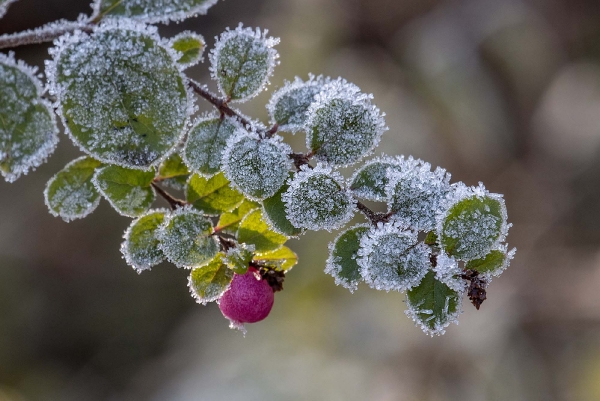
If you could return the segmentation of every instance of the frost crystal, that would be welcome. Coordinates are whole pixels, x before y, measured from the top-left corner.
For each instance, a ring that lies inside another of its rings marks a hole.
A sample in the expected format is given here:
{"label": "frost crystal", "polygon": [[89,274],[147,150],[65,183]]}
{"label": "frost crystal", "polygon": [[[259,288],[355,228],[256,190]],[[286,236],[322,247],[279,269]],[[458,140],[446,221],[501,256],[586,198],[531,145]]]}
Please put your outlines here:
{"label": "frost crystal", "polygon": [[340,285],[348,289],[352,292],[358,288],[358,284],[362,279],[360,271],[360,267],[357,260],[362,236],[372,227],[368,224],[362,224],[353,227],[341,233],[334,241],[329,244],[329,256],[326,263],[325,273],[334,277],[336,285]]}
{"label": "frost crystal", "polygon": [[224,259],[224,263],[233,271],[238,274],[245,274],[248,269],[249,265],[253,258],[255,250],[255,246],[251,244],[249,245],[243,243],[241,244],[237,244],[235,247],[228,249],[226,255]]}
{"label": "frost crystal", "polygon": [[288,180],[289,189],[282,195],[282,199],[285,204],[287,218],[296,228],[305,228],[311,230],[320,230],[324,229],[329,231],[340,228],[352,219],[355,211],[355,201],[350,192],[344,188],[343,177],[337,172],[333,172],[331,168],[319,163],[313,170],[307,165],[302,166],[300,171],[296,173],[292,179]]}
{"label": "frost crystal", "polygon": [[273,125],[277,122],[279,131],[295,133],[303,129],[307,118],[307,112],[309,107],[315,99],[315,97],[322,89],[324,85],[330,83],[330,78],[321,76],[316,77],[309,73],[309,80],[305,82],[297,76],[293,82],[285,82],[283,87],[274,92],[267,106],[267,109]]}
{"label": "frost crystal", "polygon": [[191,268],[203,265],[212,259],[217,253],[219,249],[216,237],[211,235],[213,230],[211,221],[204,217],[202,213],[188,206],[183,208],[179,208],[170,215],[159,228],[158,235],[160,242],[160,247],[169,261],[179,267]]}
{"label": "frost crystal", "polygon": [[215,47],[211,51],[209,57],[211,64],[210,70],[212,78],[217,81],[220,92],[232,100],[241,102],[246,101],[259,94],[269,83],[269,78],[278,62],[279,55],[273,47],[279,43],[279,38],[267,37],[268,30],[262,32],[258,29],[244,28],[241,23],[235,30],[228,29],[218,37]]}
{"label": "frost crystal", "polygon": [[41,83],[36,76],[37,69],[30,67],[20,61],[16,62],[12,52],[7,56],[0,53],[0,172],[8,182],[13,182],[22,175],[42,164],[54,150],[58,142],[58,129],[55,116],[51,106],[47,101],[41,98],[43,92]]}
{"label": "frost crystal", "polygon": [[434,229],[436,225],[436,215],[442,211],[440,206],[450,190],[450,176],[445,170],[438,167],[432,173],[430,164],[418,159],[414,160],[411,155],[407,159],[397,158],[397,164],[387,171],[387,182],[386,191],[388,198],[389,209],[399,218],[407,222],[414,228],[418,230],[429,231]]}
{"label": "frost crystal", "polygon": [[194,268],[191,273],[188,280],[188,285],[190,292],[197,302],[205,306],[207,303],[219,300],[224,293],[229,288],[234,275],[232,271],[225,265],[222,253],[218,253],[215,258],[203,266]]}
{"label": "frost crystal", "polygon": [[103,162],[134,168],[146,169],[166,158],[183,136],[188,117],[194,110],[192,96],[186,87],[186,80],[175,61],[178,57],[174,50],[164,46],[154,27],[150,27],[127,20],[110,20],[98,27],[89,35],[78,31],[63,36],[55,41],[56,48],[49,49],[54,61],[48,61],[46,70],[51,93],[57,96],[56,106],[66,128],[75,143],[85,151]]}
{"label": "frost crystal", "polygon": [[167,45],[169,47],[176,51],[180,56],[176,61],[184,68],[188,68],[198,63],[203,60],[203,54],[206,47],[206,43],[203,36],[191,31],[185,31],[168,40]]}
{"label": "frost crystal", "polygon": [[388,129],[385,125],[384,116],[377,107],[371,104],[372,95],[368,95],[361,93],[359,88],[340,78],[324,86],[321,92],[315,96],[315,100],[310,106],[307,113],[308,118],[305,125],[307,147],[314,153],[317,159],[334,165],[343,166],[355,163],[368,154],[378,145],[381,135]]}
{"label": "frost crystal", "polygon": [[167,23],[170,21],[179,21],[201,14],[206,14],[207,10],[217,2],[217,0],[96,0],[92,6],[94,10],[94,15],[107,15],[117,17],[125,17],[132,18],[149,23],[155,23],[160,22]]}
{"label": "frost crystal", "polygon": [[460,267],[458,263],[453,257],[449,256],[442,252],[436,256],[436,265],[433,269],[435,272],[435,278],[439,281],[447,285],[451,289],[458,292],[463,292],[466,288],[466,281],[460,277],[463,271]]}
{"label": "frost crystal", "polygon": [[493,249],[484,258],[470,260],[465,267],[467,269],[475,270],[482,274],[489,283],[493,277],[499,277],[508,267],[516,252],[516,247],[508,251],[508,244],[500,244],[497,249]]}
{"label": "frost crystal", "polygon": [[430,265],[429,257],[431,252],[429,247],[423,243],[418,242],[416,231],[408,229],[405,223],[397,220],[385,224],[379,223],[361,237],[358,262],[361,268],[361,274],[365,281],[371,288],[388,291],[392,290],[399,291],[404,291],[418,285],[427,272]]}
{"label": "frost crystal", "polygon": [[17,0],[0,0],[0,18],[2,18],[6,12],[10,4],[16,1]]}
{"label": "frost crystal", "polygon": [[127,263],[136,270],[138,274],[162,262],[166,258],[159,247],[159,241],[157,235],[157,231],[159,227],[170,212],[165,209],[154,209],[136,219],[135,219],[127,229],[124,235],[124,241],[121,245],[121,252]]}
{"label": "frost crystal", "polygon": [[290,147],[282,141],[281,136],[274,136],[270,138],[261,138],[257,133],[250,133],[242,129],[238,129],[235,134],[230,137],[223,153],[223,171],[232,184],[249,198],[255,200],[261,200],[273,196],[286,181],[291,165],[288,155],[291,151]]}
{"label": "frost crystal", "polygon": [[243,129],[236,121],[228,117],[220,118],[215,115],[209,115],[197,120],[189,131],[187,140],[183,151],[183,155],[185,162],[190,169],[203,175],[208,177],[220,171],[222,162],[222,154],[229,138],[236,130]]}
{"label": "frost crystal", "polygon": [[404,162],[404,157],[393,157],[382,155],[384,156],[372,159],[367,162],[359,169],[357,169],[349,181],[351,189],[354,195],[360,198],[375,201],[387,201],[386,189],[388,182],[388,168],[399,171]]}
{"label": "frost crystal", "polygon": [[511,225],[507,223],[507,214],[505,204],[502,195],[489,193],[481,183],[476,187],[468,187],[461,183],[452,184],[452,189],[443,202],[442,212],[437,214],[437,232],[440,243],[446,253],[455,257],[460,260],[468,260],[480,258],[488,254],[490,250],[496,248],[504,240]]}

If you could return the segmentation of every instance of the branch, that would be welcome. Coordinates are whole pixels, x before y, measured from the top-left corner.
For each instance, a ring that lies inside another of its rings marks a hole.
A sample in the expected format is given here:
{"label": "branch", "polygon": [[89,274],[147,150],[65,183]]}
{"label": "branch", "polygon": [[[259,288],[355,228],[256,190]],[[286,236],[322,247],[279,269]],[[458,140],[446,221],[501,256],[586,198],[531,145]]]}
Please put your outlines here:
{"label": "branch", "polygon": [[357,208],[370,220],[373,225],[377,225],[377,223],[382,222],[388,222],[393,213],[378,213],[373,211],[360,201],[357,201]]}
{"label": "branch", "polygon": [[168,202],[172,210],[174,210],[178,208],[179,207],[183,207],[189,204],[185,201],[175,198],[160,187],[154,182],[150,183],[155,190],[155,191]]}
{"label": "branch", "polygon": [[35,29],[9,34],[0,35],[0,49],[8,48],[12,48],[25,45],[45,43],[46,42],[50,42],[64,34],[78,30],[86,32],[92,32],[93,24],[90,20],[74,21],[69,21],[63,20],[50,23]]}

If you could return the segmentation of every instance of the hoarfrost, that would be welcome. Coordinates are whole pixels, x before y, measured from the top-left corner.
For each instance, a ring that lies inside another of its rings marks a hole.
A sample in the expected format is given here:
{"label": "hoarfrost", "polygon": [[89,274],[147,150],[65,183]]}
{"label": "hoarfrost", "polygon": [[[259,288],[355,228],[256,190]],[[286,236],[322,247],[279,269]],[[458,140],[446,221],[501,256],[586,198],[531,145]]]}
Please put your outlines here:
{"label": "hoarfrost", "polygon": [[20,177],[44,163],[53,152],[58,142],[58,128],[53,110],[49,102],[41,98],[43,91],[41,82],[36,76],[37,68],[30,67],[21,61],[16,61],[12,52],[7,55],[0,53],[0,172],[8,182],[13,182]]}
{"label": "hoarfrost", "polygon": [[396,159],[397,163],[393,168],[388,169],[386,191],[388,199],[389,211],[393,213],[399,218],[407,222],[414,228],[418,230],[429,231],[435,229],[436,223],[436,215],[442,211],[440,206],[450,191],[450,174],[446,173],[446,170],[438,167],[432,173],[430,164],[410,156],[406,159],[402,157]]}
{"label": "hoarfrost", "polygon": [[466,288],[466,281],[460,277],[463,271],[460,267],[456,259],[441,252],[436,258],[436,265],[434,269],[436,279],[445,284],[451,289],[457,292],[462,293]]}
{"label": "hoarfrost", "polygon": [[394,220],[384,224],[380,222],[361,237],[358,262],[361,268],[361,274],[365,281],[371,288],[388,291],[404,291],[418,285],[427,272],[430,265],[429,259],[431,252],[430,248],[422,242],[418,242],[416,231],[409,229],[405,222]]}
{"label": "hoarfrost", "polygon": [[206,47],[206,43],[203,36],[191,31],[183,31],[168,40],[166,45],[176,51],[179,56],[177,62],[185,69],[186,69],[197,64],[203,60],[203,55]]}
{"label": "hoarfrost", "polygon": [[291,151],[290,147],[282,142],[282,138],[276,135],[270,138],[261,138],[258,134],[239,129],[227,140],[227,145],[223,153],[223,170],[227,178],[232,184],[249,198],[255,200],[261,200],[273,196],[286,181],[291,165],[288,155]]}
{"label": "hoarfrost", "polygon": [[342,232],[329,245],[329,256],[326,262],[325,273],[331,275],[335,280],[335,285],[340,285],[348,289],[352,293],[358,288],[358,284],[362,279],[360,272],[360,267],[357,261],[361,238],[367,232],[371,226],[370,224],[360,224]]}
{"label": "hoarfrost", "polygon": [[378,144],[382,134],[388,129],[385,124],[384,115],[377,107],[371,104],[373,96],[361,93],[360,88],[340,78],[324,86],[321,92],[315,96],[315,100],[310,106],[307,113],[308,117],[305,126],[307,147],[315,156],[317,160],[340,166],[346,166],[357,162],[372,151]]}
{"label": "hoarfrost", "polygon": [[8,8],[10,5],[11,4],[17,0],[0,0],[0,18],[2,18],[5,14],[6,13]]}
{"label": "hoarfrost", "polygon": [[330,83],[330,78],[321,76],[316,77],[309,73],[309,78],[306,82],[297,76],[293,82],[285,81],[283,87],[274,92],[269,102],[266,107],[270,117],[272,124],[278,124],[279,131],[295,133],[304,129],[304,125],[306,121],[308,108],[314,101],[316,96],[322,89],[324,85]]}
{"label": "hoarfrost", "polygon": [[238,274],[245,274],[254,255],[255,249],[255,245],[249,244],[241,243],[243,244],[236,244],[236,246],[228,249],[225,256],[224,261],[231,270]]}
{"label": "hoarfrost", "polygon": [[[20,43],[22,39],[27,38],[29,43],[42,43],[47,42],[47,37],[57,37],[66,33],[75,31],[79,29],[82,30],[89,28],[89,17],[83,14],[80,14],[76,21],[69,21],[63,19],[49,23],[37,28],[20,31],[16,33],[4,34],[0,35],[0,41],[5,42]],[[31,40],[32,37],[36,39]]]}
{"label": "hoarfrost", "polygon": [[343,178],[338,172],[333,172],[332,168],[320,163],[313,169],[305,165],[287,182],[289,186],[288,190],[282,194],[282,199],[285,204],[287,218],[296,228],[305,228],[311,230],[325,230],[330,231],[340,228],[351,220],[355,212],[356,203],[349,190],[345,189]]}
{"label": "hoarfrost", "polygon": [[123,242],[120,249],[123,256],[127,263],[135,269],[138,274],[144,271],[149,270],[154,266],[162,262],[166,258],[159,247],[159,240],[157,236],[158,229],[170,212],[165,209],[154,209],[134,220],[125,232]]}
{"label": "hoarfrost", "polygon": [[148,23],[167,23],[170,21],[181,21],[187,18],[206,14],[207,10],[219,1],[217,0],[95,0],[91,7],[94,9],[94,15],[107,15],[115,17],[133,18]]}
{"label": "hoarfrost", "polygon": [[399,171],[404,162],[404,157],[382,155],[382,156],[370,160],[364,164],[361,168],[356,170],[350,180],[350,188],[355,196],[364,199],[375,201],[387,201],[386,189],[388,182],[388,169]]}
{"label": "hoarfrost", "polygon": [[133,168],[146,169],[161,162],[172,152],[183,137],[189,116],[195,111],[192,95],[187,87],[187,82],[176,62],[177,55],[174,50],[164,46],[155,28],[125,20],[108,20],[88,34],[78,31],[64,35],[55,41],[56,47],[49,50],[54,60],[45,62],[50,92],[57,97],[56,106],[68,133],[76,144],[85,152],[104,162]]}
{"label": "hoarfrost", "polygon": [[232,30],[228,29],[216,38],[216,44],[209,54],[211,65],[210,69],[212,78],[217,81],[219,91],[233,101],[244,102],[258,95],[269,83],[269,78],[278,62],[279,55],[273,47],[279,43],[279,38],[267,37],[268,30],[262,31],[258,29],[246,28],[240,23],[236,29]]}

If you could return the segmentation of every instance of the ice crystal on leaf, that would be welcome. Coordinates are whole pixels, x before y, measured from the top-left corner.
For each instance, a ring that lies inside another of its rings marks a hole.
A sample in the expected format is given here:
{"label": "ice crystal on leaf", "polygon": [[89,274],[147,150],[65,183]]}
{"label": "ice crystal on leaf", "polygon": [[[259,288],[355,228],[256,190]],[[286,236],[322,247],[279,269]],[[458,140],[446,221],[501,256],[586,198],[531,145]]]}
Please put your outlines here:
{"label": "ice crystal on leaf", "polygon": [[308,117],[305,126],[307,146],[319,161],[323,161],[338,166],[343,166],[355,163],[368,154],[378,145],[381,135],[388,129],[385,125],[384,116],[377,107],[371,104],[372,95],[368,95],[361,93],[359,88],[342,79],[338,79],[324,86],[321,92],[315,96],[315,100],[310,106],[307,113]]}
{"label": "ice crystal on leaf", "polygon": [[199,267],[193,268],[188,279],[188,286],[192,295],[198,303],[205,305],[209,302],[217,301],[228,289],[235,273],[227,267],[223,253],[218,253],[212,260],[203,266]]}
{"label": "ice crystal on leaf", "polygon": [[352,292],[358,288],[358,284],[362,279],[360,268],[358,261],[358,253],[362,236],[369,231],[370,225],[362,224],[350,228],[342,232],[334,241],[329,244],[329,257],[326,263],[325,273],[334,277],[336,285],[341,285]]}
{"label": "ice crystal on leaf", "polygon": [[421,281],[419,285],[407,292],[406,299],[408,310],[404,312],[427,334],[431,336],[445,334],[445,328],[451,323],[458,323],[458,316],[462,313],[461,306],[463,293],[453,290],[447,285],[436,279],[434,271],[429,271]]}
{"label": "ice crystal on leaf", "polygon": [[103,162],[133,168],[146,169],[158,163],[170,153],[183,136],[188,117],[193,111],[193,103],[186,87],[186,81],[176,62],[177,56],[173,50],[163,45],[154,28],[124,20],[104,22],[89,35],[78,31],[63,36],[55,41],[56,47],[49,50],[54,60],[46,63],[51,93],[56,95],[58,111],[74,142],[86,152]]}
{"label": "ice crystal on leaf", "polygon": [[400,171],[400,167],[404,161],[404,157],[391,157],[385,156],[372,159],[359,169],[357,169],[350,180],[350,188],[356,197],[373,201],[387,201],[386,189],[388,182],[388,169],[396,171]]}
{"label": "ice crystal on leaf", "polygon": [[268,30],[262,32],[258,29],[245,28],[240,24],[235,30],[228,29],[217,38],[217,43],[210,53],[209,57],[211,64],[211,75],[217,82],[219,91],[231,100],[242,102],[250,99],[260,93],[267,85],[275,67],[278,63],[279,54],[272,47],[279,43],[279,38],[267,37]]}
{"label": "ice crystal on leaf", "polygon": [[207,10],[217,2],[217,0],[96,0],[93,6],[95,14],[126,18],[132,18],[146,22],[151,23],[175,21],[180,21],[199,14],[206,14]]}
{"label": "ice crystal on leaf", "polygon": [[388,170],[387,176],[388,183],[386,187],[389,209],[397,217],[409,223],[411,227],[425,231],[433,230],[436,225],[436,215],[441,212],[441,205],[450,190],[450,176],[445,170],[438,167],[432,173],[430,164],[408,156],[407,160],[401,157],[397,159],[398,164]]}
{"label": "ice crystal on leaf", "polygon": [[13,182],[22,175],[42,164],[54,150],[58,141],[58,130],[54,113],[49,103],[40,97],[43,93],[41,81],[35,76],[38,69],[30,67],[20,61],[16,62],[12,53],[7,56],[0,53],[0,172],[8,182]]}
{"label": "ice crystal on leaf", "polygon": [[196,121],[190,130],[184,147],[183,154],[186,163],[190,169],[200,174],[207,176],[211,176],[220,171],[223,159],[222,154],[227,144],[227,140],[238,130],[243,130],[239,123],[228,117],[219,118],[217,115],[209,115]]}
{"label": "ice crystal on leaf", "polygon": [[433,269],[435,272],[435,278],[439,281],[447,285],[451,289],[457,292],[462,293],[465,289],[466,281],[461,278],[463,271],[460,267],[458,261],[452,257],[445,254],[442,252],[436,256],[436,264]]}
{"label": "ice crystal on leaf", "polygon": [[498,248],[490,251],[485,257],[477,259],[473,259],[467,262],[465,268],[468,269],[475,270],[482,274],[490,280],[492,276],[498,277],[507,269],[516,252],[516,247],[508,251],[508,244],[501,244]]}
{"label": "ice crystal on leaf", "polygon": [[306,121],[308,108],[314,101],[316,96],[322,89],[324,85],[330,83],[330,78],[325,78],[321,76],[316,77],[310,73],[309,80],[304,81],[297,76],[293,82],[285,82],[283,87],[274,92],[267,106],[267,108],[272,124],[278,124],[279,131],[294,133],[304,129],[304,125]]}
{"label": "ice crystal on leaf", "polygon": [[152,210],[133,221],[124,234],[124,241],[121,246],[121,252],[127,263],[140,273],[162,262],[166,258],[159,246],[158,229],[164,221],[165,217],[169,215],[169,211],[162,209],[157,210]]}
{"label": "ice crystal on leaf", "polygon": [[92,180],[96,169],[100,167],[101,163],[87,156],[84,156],[73,161],[68,164],[49,181],[44,192],[45,202],[51,214],[55,216],[61,216],[66,222],[85,217],[96,209],[100,201],[100,195],[94,186]]}
{"label": "ice crystal on leaf", "polygon": [[404,222],[398,221],[392,221],[388,223],[380,223],[362,235],[357,259],[362,277],[371,288],[388,291],[404,291],[418,285],[427,272],[430,265],[429,257],[431,253],[430,248],[422,242],[418,242],[417,232],[408,228]]}
{"label": "ice crystal on leaf", "polygon": [[250,263],[254,257],[255,247],[254,245],[248,245],[243,243],[241,244],[236,244],[236,246],[227,250],[226,255],[224,261],[230,269],[234,272],[238,274],[245,274],[248,269]]}
{"label": "ice crystal on leaf", "polygon": [[223,153],[223,169],[227,178],[236,187],[250,199],[261,200],[273,196],[281,187],[287,178],[291,163],[288,156],[292,149],[287,145],[283,143],[281,137],[275,136],[271,138],[262,138],[257,134],[240,129],[228,140],[227,146]]}
{"label": "ice crystal on leaf", "polygon": [[452,189],[444,203],[443,212],[437,214],[437,232],[440,244],[446,253],[460,260],[466,261],[483,257],[500,244],[504,239],[510,226],[507,222],[507,214],[505,204],[502,195],[489,193],[481,183],[478,187],[468,187],[461,183],[452,185]]}
{"label": "ice crystal on leaf", "polygon": [[212,236],[213,229],[211,221],[200,212],[189,207],[178,209],[165,219],[164,223],[159,227],[158,236],[160,242],[159,246],[169,261],[179,267],[188,268],[198,267],[205,264],[215,257],[219,249],[218,242],[215,236]]}
{"label": "ice crystal on leaf", "polygon": [[120,166],[110,165],[97,170],[92,180],[96,188],[111,205],[116,211],[125,216],[132,217],[136,217],[145,213],[150,207],[154,201],[156,196],[151,184],[155,176],[154,171],[145,171],[129,169]]}
{"label": "ice crystal on leaf", "polygon": [[353,217],[355,210],[355,201],[352,197],[350,192],[344,188],[343,178],[338,172],[333,172],[331,168],[319,163],[313,170],[305,164],[288,182],[289,188],[282,196],[285,207],[287,218],[294,227],[312,230],[320,230],[324,229],[329,231],[340,228]]}
{"label": "ice crystal on leaf", "polygon": [[200,35],[194,32],[188,31],[184,31],[169,40],[168,45],[174,50],[179,53],[180,57],[176,61],[184,68],[188,68],[199,63],[201,61],[206,45],[204,38]]}

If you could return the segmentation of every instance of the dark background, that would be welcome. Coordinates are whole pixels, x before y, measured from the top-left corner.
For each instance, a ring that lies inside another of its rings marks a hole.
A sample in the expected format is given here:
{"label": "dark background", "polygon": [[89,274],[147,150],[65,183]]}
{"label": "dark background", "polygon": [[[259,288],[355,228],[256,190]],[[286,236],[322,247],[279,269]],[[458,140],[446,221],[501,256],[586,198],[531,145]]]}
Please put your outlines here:
{"label": "dark background", "polygon": [[[330,233],[312,233],[289,243],[301,260],[291,272],[268,320],[251,326],[246,337],[228,328],[216,305],[195,305],[187,290],[187,272],[166,264],[138,276],[121,258],[118,246],[129,219],[118,216],[105,201],[89,218],[67,224],[47,213],[42,194],[47,179],[80,153],[63,134],[58,148],[47,164],[11,185],[0,181],[0,400],[372,400],[551,401],[600,399],[600,24],[600,3],[596,0],[260,0],[225,0],[210,9],[208,15],[160,27],[166,38],[186,28],[203,34],[211,48],[216,34],[239,23],[266,28],[280,38],[281,61],[268,91],[297,75],[305,78],[309,72],[343,76],[374,95],[376,104],[386,113],[390,128],[376,153],[411,154],[448,169],[455,179],[473,185],[482,180],[491,191],[505,194],[511,223],[510,244],[519,248],[510,270],[492,283],[480,312],[466,302],[459,326],[452,325],[444,337],[428,338],[404,314],[403,294],[375,292],[362,285],[353,296],[323,273]],[[71,19],[90,11],[87,1],[19,0],[0,22],[0,34],[22,30],[61,18]],[[48,45],[16,48],[16,56],[43,69]],[[266,121],[267,92],[244,106],[242,110]],[[190,76],[208,83],[208,61],[189,70]],[[289,141],[300,151],[305,138],[299,133]]]}

